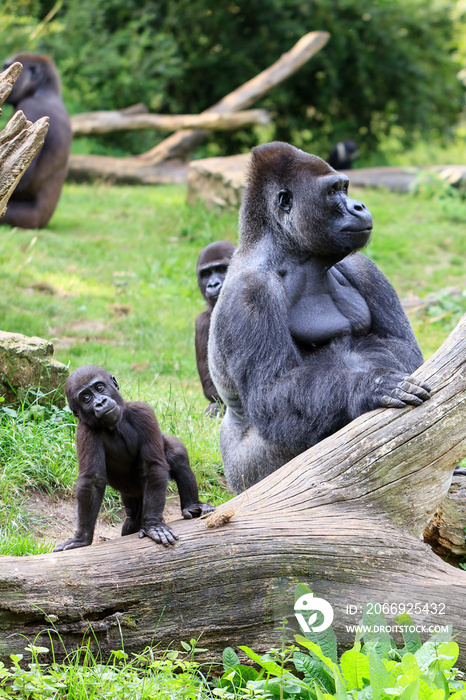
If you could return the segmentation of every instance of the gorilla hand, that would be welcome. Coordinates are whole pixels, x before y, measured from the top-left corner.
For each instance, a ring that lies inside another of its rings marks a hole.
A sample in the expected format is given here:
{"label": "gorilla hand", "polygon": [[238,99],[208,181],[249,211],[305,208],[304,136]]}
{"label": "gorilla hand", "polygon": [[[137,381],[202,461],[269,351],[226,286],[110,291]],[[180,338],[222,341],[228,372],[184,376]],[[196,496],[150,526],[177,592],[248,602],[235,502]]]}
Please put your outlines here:
{"label": "gorilla hand", "polygon": [[376,385],[375,399],[378,406],[400,408],[409,405],[418,406],[430,398],[430,387],[426,384],[410,376],[394,372],[389,372],[379,375],[375,381]]}
{"label": "gorilla hand", "polygon": [[192,504],[188,506],[182,510],[182,514],[183,518],[188,519],[197,518],[210,513],[216,509],[211,505],[204,503],[198,502]]}
{"label": "gorilla hand", "polygon": [[144,526],[139,530],[139,537],[142,538],[146,536],[150,537],[153,541],[167,547],[174,544],[179,539],[177,534],[164,522],[161,522],[156,524]]}

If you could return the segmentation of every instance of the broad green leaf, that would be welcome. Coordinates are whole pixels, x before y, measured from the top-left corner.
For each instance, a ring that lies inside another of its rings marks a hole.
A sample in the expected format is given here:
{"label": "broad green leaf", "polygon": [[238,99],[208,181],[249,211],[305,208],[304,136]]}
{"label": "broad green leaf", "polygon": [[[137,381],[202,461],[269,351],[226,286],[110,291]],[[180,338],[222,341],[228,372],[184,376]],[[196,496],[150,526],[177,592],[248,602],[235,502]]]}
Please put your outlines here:
{"label": "broad green leaf", "polygon": [[466,688],[465,690],[461,690],[456,692],[452,695],[450,696],[448,700],[466,700]]}
{"label": "broad green leaf", "polygon": [[414,678],[418,678],[421,673],[417,660],[414,654],[410,653],[406,653],[403,657],[401,661],[401,668],[404,674],[409,674],[414,676]]}
{"label": "broad green leaf", "polygon": [[295,588],[294,597],[295,604],[297,600],[304,595],[314,592],[305,584],[303,583],[298,583]]}
{"label": "broad green leaf", "polygon": [[374,700],[381,700],[384,694],[383,692],[384,688],[390,686],[390,677],[383,662],[379,657],[374,649],[370,648],[369,651],[369,659],[370,681]]}
{"label": "broad green leaf", "polygon": [[[387,624],[385,618],[382,612],[378,613],[374,611],[375,604],[372,600],[365,607],[363,612],[362,625],[370,628],[370,631],[364,633],[364,642],[375,641],[378,653],[386,653],[392,648],[394,644],[392,639],[388,632],[380,630],[386,630]],[[369,607],[373,608],[369,613]]]}
{"label": "broad green leaf", "polygon": [[302,652],[295,652],[293,656],[293,662],[297,671],[303,674],[306,682],[311,685],[313,681],[317,681],[323,689],[327,690],[329,692],[334,692],[335,686],[333,675],[321,660]]}
{"label": "broad green leaf", "polygon": [[338,658],[337,649],[337,642],[335,633],[331,625],[327,629],[320,632],[314,632],[312,631],[303,633],[306,638],[315,643],[320,647],[324,655],[335,663],[337,663]]}
{"label": "broad green leaf", "polygon": [[443,689],[435,688],[430,687],[422,678],[419,681],[419,691],[418,695],[420,700],[445,700],[445,693]]}
{"label": "broad green leaf", "polygon": [[449,688],[448,683],[443,672],[438,670],[434,678],[434,683],[437,689],[442,689],[446,698],[450,697],[449,696]]}
{"label": "broad green leaf", "polygon": [[239,666],[240,662],[239,658],[234,650],[230,647],[226,647],[223,652],[222,659],[224,670],[227,671],[234,666]]}
{"label": "broad green leaf", "polygon": [[324,695],[316,683],[314,686],[314,691],[316,694],[316,700],[325,700],[325,696]]}
{"label": "broad green leaf", "polygon": [[[331,626],[320,632],[303,632],[303,634],[306,638],[315,643],[320,647],[324,655],[329,658],[334,662],[337,663],[338,659],[337,648],[337,642],[335,632]],[[295,602],[302,596],[313,592],[306,584],[298,583],[295,589]]]}
{"label": "broad green leaf", "polygon": [[218,688],[223,688],[236,689],[245,687],[248,682],[257,680],[259,673],[256,669],[251,666],[248,666],[239,664],[239,665],[230,668],[217,682]]}
{"label": "broad green leaf", "polygon": [[357,650],[352,649],[343,653],[340,660],[340,664],[343,676],[349,685],[349,689],[358,689],[362,688],[364,684],[363,679],[369,680],[369,658]]}
{"label": "broad green leaf", "polygon": [[457,643],[453,641],[445,642],[440,645],[437,650],[437,656],[439,663],[440,668],[444,670],[452,668],[456,662],[459,654],[459,647]]}
{"label": "broad green leaf", "polygon": [[276,663],[272,661],[265,661],[262,657],[246,646],[240,646],[239,648],[246,653],[248,657],[254,661],[267,671],[272,674],[278,677],[284,677],[291,674],[289,672],[285,671]]}
{"label": "broad green leaf", "polygon": [[295,635],[296,642],[313,652],[330,670],[333,675],[334,665],[332,659],[324,655],[322,651],[319,646],[310,640],[305,637],[301,635]]}
{"label": "broad green leaf", "polygon": [[349,700],[348,693],[347,695],[345,684],[341,675],[337,667],[335,666],[334,676],[335,678],[336,692],[336,696],[337,700]]}
{"label": "broad green leaf", "polygon": [[419,680],[416,680],[406,687],[397,700],[418,700],[419,686]]}
{"label": "broad green leaf", "polygon": [[414,653],[422,646],[421,638],[415,629],[413,629],[413,623],[411,618],[407,612],[395,617],[395,621],[402,627],[402,634],[407,652]]}

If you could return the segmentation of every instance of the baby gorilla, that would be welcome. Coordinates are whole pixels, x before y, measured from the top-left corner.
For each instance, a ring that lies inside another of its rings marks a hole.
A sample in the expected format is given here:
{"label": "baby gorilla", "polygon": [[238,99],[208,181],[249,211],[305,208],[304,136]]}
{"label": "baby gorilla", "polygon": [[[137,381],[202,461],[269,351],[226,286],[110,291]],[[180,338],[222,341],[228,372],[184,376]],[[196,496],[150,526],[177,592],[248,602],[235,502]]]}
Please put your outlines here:
{"label": "baby gorilla", "polygon": [[186,448],[180,440],[162,433],[151,407],[141,402],[125,402],[119,392],[119,387],[114,377],[101,367],[90,365],[76,370],[67,380],[65,389],[70,409],[79,420],[76,436],[79,470],[76,490],[78,505],[77,530],[75,536],[58,545],[54,551],[58,551],[87,546],[92,543],[95,525],[107,483],[120,492],[127,516],[122,528],[122,536],[139,532],[140,538],[147,536],[167,547],[174,544],[178,537],[162,519],[169,477],[175,479],[178,487],[183,518],[190,519],[211,512],[213,507],[199,501],[196,479],[190,467]]}

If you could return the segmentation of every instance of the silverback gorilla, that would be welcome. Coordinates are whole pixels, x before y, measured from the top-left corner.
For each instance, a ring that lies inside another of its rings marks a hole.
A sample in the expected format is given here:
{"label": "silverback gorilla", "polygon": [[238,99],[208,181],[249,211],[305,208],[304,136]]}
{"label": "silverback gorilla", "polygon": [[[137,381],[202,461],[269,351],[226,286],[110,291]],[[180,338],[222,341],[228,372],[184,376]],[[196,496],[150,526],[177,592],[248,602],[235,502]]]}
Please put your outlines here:
{"label": "silverback gorilla", "polygon": [[429,388],[409,376],[422,362],[421,352],[395,292],[376,265],[356,251],[368,242],[372,225],[371,214],[363,204],[348,197],[348,177],[332,169],[325,161],[282,142],[274,142],[254,148],[240,216],[240,245],[232,261],[221,296],[213,313],[209,344],[209,368],[213,381],[228,409],[221,425],[220,444],[227,482],[237,493],[257,482],[301,452],[330,435],[361,414],[381,406],[394,407],[420,404],[429,398]]}
{"label": "silverback gorilla", "polygon": [[186,448],[177,438],[161,433],[152,408],[141,402],[126,402],[122,399],[116,379],[101,367],[90,365],[76,370],[67,380],[65,390],[70,408],[79,420],[76,436],[79,470],[77,484],[78,522],[75,536],[58,545],[54,552],[86,546],[92,543],[95,525],[107,483],[119,491],[127,516],[122,528],[122,536],[139,532],[139,537],[147,536],[165,546],[173,545],[178,537],[162,519],[169,477],[175,479],[178,487],[183,518],[190,519],[211,512],[214,508],[199,501],[196,479],[190,467]]}
{"label": "silverback gorilla", "polygon": [[223,410],[223,404],[209,374],[207,356],[207,349],[211,315],[223,285],[229,264],[236,247],[230,241],[216,241],[205,247],[201,252],[198,259],[196,269],[199,288],[207,304],[206,310],[197,316],[195,327],[195,344],[197,368],[205,397],[210,402],[206,409],[205,413],[212,416],[217,415]]}
{"label": "silverback gorilla", "polygon": [[72,136],[69,117],[61,97],[60,79],[56,67],[49,57],[32,53],[18,53],[4,63],[4,69],[17,61],[23,65],[23,70],[6,101],[22,112],[32,122],[43,116],[50,116],[50,126],[42,148],[20,180],[7,206],[5,215],[0,219],[0,223],[26,228],[41,228],[46,226],[56,208],[66,176]]}

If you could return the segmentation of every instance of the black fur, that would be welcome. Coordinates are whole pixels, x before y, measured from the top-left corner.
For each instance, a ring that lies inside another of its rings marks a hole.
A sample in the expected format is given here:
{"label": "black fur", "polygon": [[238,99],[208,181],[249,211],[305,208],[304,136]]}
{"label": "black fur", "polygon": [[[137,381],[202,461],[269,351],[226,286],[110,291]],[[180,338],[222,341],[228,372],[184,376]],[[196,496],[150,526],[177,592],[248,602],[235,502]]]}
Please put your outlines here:
{"label": "black fur", "polygon": [[206,409],[205,413],[212,416],[217,415],[223,411],[223,404],[209,374],[207,358],[207,349],[211,315],[222,288],[229,264],[235,250],[234,245],[228,241],[216,241],[205,247],[201,252],[197,262],[196,271],[199,288],[206,302],[206,310],[197,316],[195,327],[195,346],[197,367],[204,394],[209,403]]}
{"label": "black fur", "polygon": [[337,143],[331,151],[327,159],[328,164],[336,170],[344,170],[351,169],[354,161],[359,157],[359,151],[358,146],[354,140],[345,140]]}
{"label": "black fur", "polygon": [[122,536],[139,532],[140,537],[147,536],[166,546],[173,545],[178,537],[162,519],[169,477],[175,479],[178,487],[183,517],[189,519],[213,511],[212,507],[199,501],[196,479],[191,469],[186,448],[178,438],[161,433],[152,408],[141,402],[125,402],[121,396],[116,379],[101,367],[90,365],[76,370],[68,379],[65,388],[69,406],[79,420],[76,436],[79,470],[77,483],[78,519],[76,535],[56,547],[54,552],[86,546],[92,543],[95,525],[107,483],[120,492],[127,516],[122,528]]}
{"label": "black fur", "polygon": [[394,290],[372,261],[355,252],[368,242],[373,219],[364,205],[347,197],[348,176],[333,170],[326,162],[284,143],[265,144],[253,150],[248,182],[240,214],[240,245],[232,261],[222,294],[213,313],[209,345],[209,370],[227,409],[221,428],[220,441],[226,477],[231,488],[237,492],[263,478],[290,459],[365,412],[380,406],[418,405],[429,398],[429,389],[408,376],[423,362],[421,352]]}

